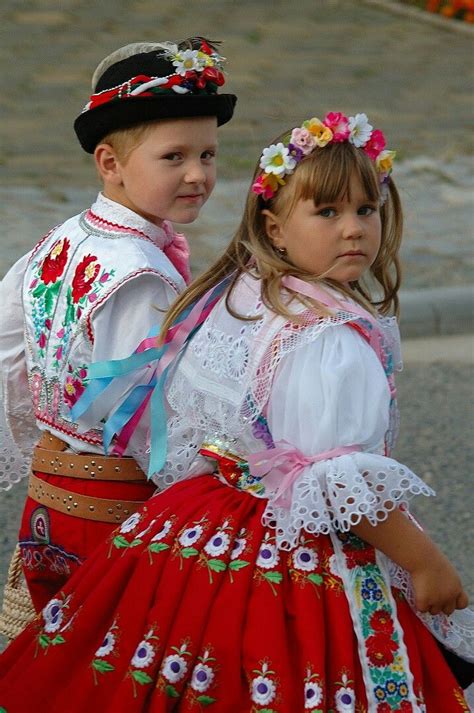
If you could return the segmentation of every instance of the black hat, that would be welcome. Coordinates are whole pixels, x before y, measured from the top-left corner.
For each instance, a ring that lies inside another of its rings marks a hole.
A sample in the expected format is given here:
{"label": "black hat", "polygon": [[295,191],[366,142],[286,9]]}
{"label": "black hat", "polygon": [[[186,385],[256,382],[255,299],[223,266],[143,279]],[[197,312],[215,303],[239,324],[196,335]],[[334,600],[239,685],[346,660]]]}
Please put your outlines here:
{"label": "black hat", "polygon": [[160,49],[134,54],[110,66],[100,78],[88,104],[74,122],[74,129],[81,145],[86,152],[93,153],[99,141],[112,131],[159,119],[210,116],[215,116],[219,126],[231,120],[237,97],[232,94],[217,94],[217,88],[225,83],[222,67],[223,59],[214,48],[201,37],[178,45],[170,45],[170,49]]}

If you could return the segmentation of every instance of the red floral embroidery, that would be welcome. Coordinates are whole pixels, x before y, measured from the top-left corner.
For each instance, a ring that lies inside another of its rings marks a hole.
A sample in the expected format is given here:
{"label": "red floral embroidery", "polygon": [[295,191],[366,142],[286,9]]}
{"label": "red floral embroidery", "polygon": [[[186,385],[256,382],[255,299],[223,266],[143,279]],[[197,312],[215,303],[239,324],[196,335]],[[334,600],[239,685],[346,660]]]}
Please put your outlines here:
{"label": "red floral embroidery", "polygon": [[400,710],[404,713],[413,713],[413,707],[411,703],[407,701],[402,701],[401,703]]}
{"label": "red floral embroidery", "polygon": [[385,702],[381,703],[377,706],[377,713],[392,713],[392,708],[388,703]]}
{"label": "red floral embroidery", "polygon": [[369,564],[375,564],[375,553],[373,548],[368,547],[363,549],[349,549],[345,552],[346,558],[346,562],[349,569],[361,566],[365,566]]}
{"label": "red floral embroidery", "polygon": [[77,267],[72,282],[72,292],[73,302],[77,303],[82,297],[88,293],[100,270],[100,265],[95,261],[97,260],[96,256],[90,255],[86,255]]}
{"label": "red floral embroidery", "polygon": [[385,666],[391,664],[394,659],[393,653],[398,650],[398,644],[386,634],[382,633],[378,633],[369,637],[366,642],[367,654],[371,663],[376,666]]}
{"label": "red floral embroidery", "polygon": [[383,609],[373,613],[370,618],[369,622],[371,627],[375,632],[380,633],[386,634],[390,636],[394,632],[393,624],[389,610],[383,610]]}
{"label": "red floral embroidery", "polygon": [[44,260],[40,272],[42,281],[46,284],[53,283],[61,276],[67,263],[68,251],[70,244],[68,238],[65,238],[56,242]]}

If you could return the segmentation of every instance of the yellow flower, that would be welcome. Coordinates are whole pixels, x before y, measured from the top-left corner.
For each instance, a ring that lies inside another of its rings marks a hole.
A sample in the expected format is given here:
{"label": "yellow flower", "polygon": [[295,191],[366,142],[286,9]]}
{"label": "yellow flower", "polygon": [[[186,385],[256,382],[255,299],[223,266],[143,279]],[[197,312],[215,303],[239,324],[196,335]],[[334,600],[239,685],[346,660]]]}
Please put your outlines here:
{"label": "yellow flower", "polygon": [[333,137],[333,133],[330,128],[326,126],[317,118],[313,117],[303,123],[303,127],[305,128],[314,136],[316,144],[320,147],[324,147],[331,141]]}
{"label": "yellow flower", "polygon": [[396,151],[387,150],[383,150],[379,155],[376,160],[376,168],[378,172],[388,174],[391,172],[396,154]]}

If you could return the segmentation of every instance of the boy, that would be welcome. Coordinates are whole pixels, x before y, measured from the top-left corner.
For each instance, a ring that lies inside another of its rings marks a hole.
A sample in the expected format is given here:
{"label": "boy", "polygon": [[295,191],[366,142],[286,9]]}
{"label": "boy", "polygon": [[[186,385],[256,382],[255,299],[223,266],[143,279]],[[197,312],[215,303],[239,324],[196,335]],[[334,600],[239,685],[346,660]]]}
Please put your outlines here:
{"label": "boy", "polygon": [[165,310],[190,279],[186,238],[174,232],[170,222],[189,223],[195,220],[214,187],[217,127],[231,119],[237,97],[217,92],[224,83],[222,62],[214,46],[202,38],[193,38],[178,45],[168,43],[127,45],[103,60],[93,75],[93,95],[73,126],[83,149],[93,155],[104,188],[91,208],[50,231],[33,249],[13,266],[1,284],[1,302],[9,307],[0,318],[0,360],[4,393],[5,443],[9,466],[0,482],[6,489],[28,471],[33,450],[28,494],[20,529],[20,545],[23,568],[35,609],[40,610],[102,539],[155,491],[133,459],[104,457],[100,428],[80,433],[69,412],[83,391],[90,361],[124,358],[162,318]]}

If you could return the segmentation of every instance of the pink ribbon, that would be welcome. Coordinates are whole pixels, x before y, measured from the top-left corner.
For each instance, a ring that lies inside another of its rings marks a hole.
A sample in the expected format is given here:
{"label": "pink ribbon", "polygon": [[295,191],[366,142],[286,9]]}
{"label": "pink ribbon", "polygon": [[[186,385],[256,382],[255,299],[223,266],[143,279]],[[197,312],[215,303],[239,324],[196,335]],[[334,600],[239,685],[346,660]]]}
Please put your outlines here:
{"label": "pink ribbon", "polygon": [[290,444],[284,441],[278,441],[273,448],[250,454],[247,459],[251,475],[260,478],[264,477],[264,485],[271,490],[275,490],[276,497],[273,502],[280,507],[289,508],[291,504],[292,487],[294,482],[304,468],[315,463],[348,454],[361,451],[361,446],[355,445],[338,447],[318,454],[314,456],[306,456]]}
{"label": "pink ribbon", "polygon": [[191,275],[189,263],[190,251],[188,243],[184,235],[173,231],[170,225],[166,223],[163,223],[163,227],[170,240],[170,242],[162,248],[164,253],[183,278],[186,284],[191,283]]}

